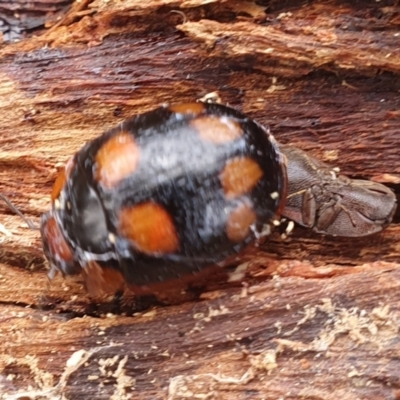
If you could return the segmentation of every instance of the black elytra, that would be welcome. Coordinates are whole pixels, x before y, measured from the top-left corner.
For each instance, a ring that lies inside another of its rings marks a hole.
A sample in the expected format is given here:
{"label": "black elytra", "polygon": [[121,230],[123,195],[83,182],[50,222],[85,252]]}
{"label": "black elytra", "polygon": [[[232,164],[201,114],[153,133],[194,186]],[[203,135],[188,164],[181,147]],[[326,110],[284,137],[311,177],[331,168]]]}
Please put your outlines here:
{"label": "black elytra", "polygon": [[53,189],[51,210],[42,216],[41,231],[44,250],[53,271],[60,271],[65,275],[79,273],[93,262],[101,268],[110,268],[119,272],[128,285],[141,286],[170,280],[198,272],[210,265],[222,262],[255,239],[266,225],[278,217],[284,205],[286,192],[286,171],[284,159],[268,130],[232,108],[218,104],[190,103],[161,107],[127,120],[88,143],[72,157],[57,179]]}

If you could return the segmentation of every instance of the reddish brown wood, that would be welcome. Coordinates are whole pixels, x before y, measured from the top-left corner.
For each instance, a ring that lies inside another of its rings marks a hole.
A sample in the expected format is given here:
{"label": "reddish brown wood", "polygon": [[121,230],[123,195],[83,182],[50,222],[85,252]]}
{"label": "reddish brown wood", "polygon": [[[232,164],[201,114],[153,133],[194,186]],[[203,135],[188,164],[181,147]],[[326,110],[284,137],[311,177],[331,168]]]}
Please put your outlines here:
{"label": "reddish brown wood", "polygon": [[[217,90],[223,101],[248,113],[252,117],[269,126],[279,141],[295,144],[353,177],[373,179],[388,184],[399,193],[400,174],[399,145],[400,91],[398,33],[400,7],[393,2],[285,2],[285,7],[269,1],[269,14],[254,2],[185,0],[181,1],[98,0],[73,4],[69,13],[50,29],[17,43],[3,44],[0,50],[0,189],[35,223],[49,206],[50,188],[61,165],[85,142],[129,116],[171,101],[191,101]],[[141,311],[133,315],[115,315],[122,311],[131,314],[147,306],[146,298],[128,305],[113,303],[98,304],[87,296],[79,281],[58,277],[49,285],[38,232],[29,230],[5,205],[0,205],[0,336],[0,399],[29,398],[164,399],[204,398],[229,399],[395,399],[400,397],[398,376],[399,260],[400,229],[397,216],[389,229],[370,238],[346,239],[323,237],[298,227],[287,240],[275,234],[259,248],[250,250],[244,260],[249,262],[247,287],[230,287],[213,284],[195,301]]]}

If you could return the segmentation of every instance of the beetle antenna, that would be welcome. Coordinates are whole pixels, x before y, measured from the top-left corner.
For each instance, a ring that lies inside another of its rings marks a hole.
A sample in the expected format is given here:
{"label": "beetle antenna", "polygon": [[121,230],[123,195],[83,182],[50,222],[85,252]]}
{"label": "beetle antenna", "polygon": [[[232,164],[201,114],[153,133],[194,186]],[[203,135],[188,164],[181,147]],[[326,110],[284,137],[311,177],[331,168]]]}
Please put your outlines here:
{"label": "beetle antenna", "polygon": [[7,197],[0,193],[0,199],[4,201],[10,209],[18,215],[27,225],[30,229],[35,230],[40,230],[40,228],[30,220],[26,218],[18,208],[12,204],[10,200]]}

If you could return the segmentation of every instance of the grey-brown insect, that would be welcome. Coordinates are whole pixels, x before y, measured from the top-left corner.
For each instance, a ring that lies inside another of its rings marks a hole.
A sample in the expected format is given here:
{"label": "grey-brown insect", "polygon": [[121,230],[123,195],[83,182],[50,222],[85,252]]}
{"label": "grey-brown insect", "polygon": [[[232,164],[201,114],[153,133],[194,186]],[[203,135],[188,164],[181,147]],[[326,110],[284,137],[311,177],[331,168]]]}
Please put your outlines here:
{"label": "grey-brown insect", "polygon": [[286,164],[288,180],[288,190],[283,215],[303,226],[310,228],[316,232],[328,235],[350,237],[360,237],[379,232],[391,223],[397,206],[396,196],[390,189],[383,185],[372,181],[350,179],[342,175],[338,175],[338,171],[332,168],[298,148],[287,145],[279,145],[280,150],[286,157]]}

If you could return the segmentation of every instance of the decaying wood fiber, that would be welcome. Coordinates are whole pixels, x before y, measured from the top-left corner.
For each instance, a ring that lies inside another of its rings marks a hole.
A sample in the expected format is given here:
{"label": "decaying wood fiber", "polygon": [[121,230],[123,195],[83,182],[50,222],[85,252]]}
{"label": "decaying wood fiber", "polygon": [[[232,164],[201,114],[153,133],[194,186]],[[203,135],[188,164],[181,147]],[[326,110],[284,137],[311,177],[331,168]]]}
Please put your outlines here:
{"label": "decaying wood fiber", "polygon": [[[34,223],[49,206],[49,195],[53,181],[65,161],[87,141],[127,117],[173,101],[192,101],[217,90],[223,100],[269,126],[279,141],[300,147],[352,177],[377,180],[400,192],[400,97],[400,8],[395,1],[268,2],[195,0],[177,1],[98,0],[74,2],[58,20],[29,33],[26,39],[13,43],[4,42],[0,50],[0,188]],[[398,330],[400,281],[398,216],[387,230],[370,238],[350,239],[323,237],[298,227],[287,240],[276,234],[246,258],[250,265],[247,282],[243,287],[211,287],[198,300],[172,306],[147,307],[146,298],[124,307],[114,302],[100,304],[89,299],[79,282],[58,277],[49,284],[38,232],[32,231],[4,205],[0,205],[0,336],[0,398],[9,399],[281,399],[400,399]]]}

